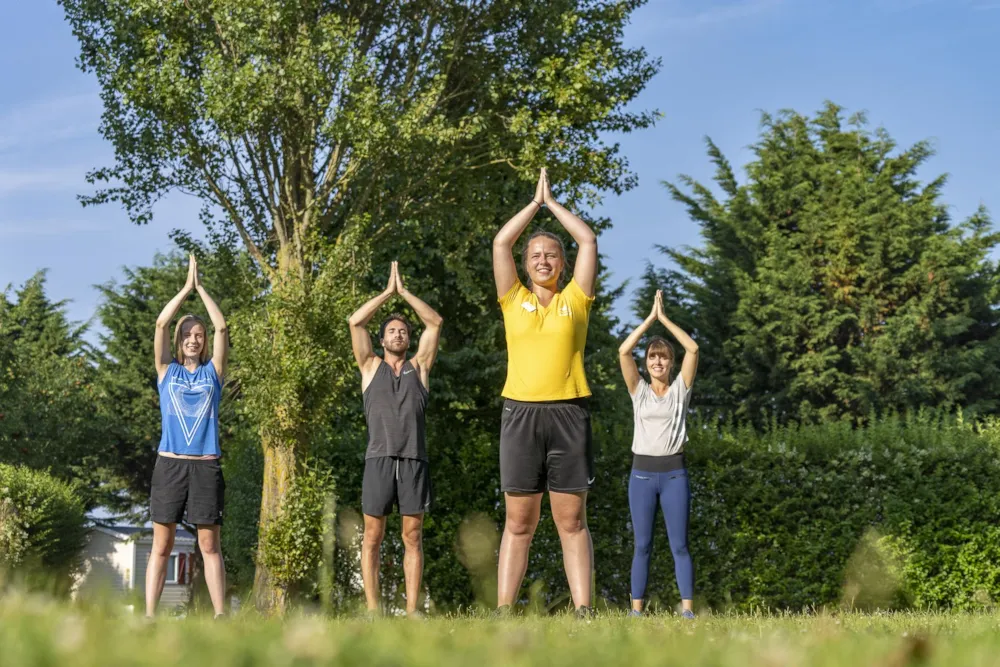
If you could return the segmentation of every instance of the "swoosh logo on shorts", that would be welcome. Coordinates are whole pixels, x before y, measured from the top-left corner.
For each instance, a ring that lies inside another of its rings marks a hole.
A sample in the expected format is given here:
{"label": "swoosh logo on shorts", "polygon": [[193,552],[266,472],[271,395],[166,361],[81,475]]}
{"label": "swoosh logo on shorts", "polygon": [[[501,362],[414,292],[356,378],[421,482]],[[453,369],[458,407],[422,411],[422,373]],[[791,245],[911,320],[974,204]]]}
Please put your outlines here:
{"label": "swoosh logo on shorts", "polygon": [[588,485],[591,485],[596,480],[596,476],[588,479]]}

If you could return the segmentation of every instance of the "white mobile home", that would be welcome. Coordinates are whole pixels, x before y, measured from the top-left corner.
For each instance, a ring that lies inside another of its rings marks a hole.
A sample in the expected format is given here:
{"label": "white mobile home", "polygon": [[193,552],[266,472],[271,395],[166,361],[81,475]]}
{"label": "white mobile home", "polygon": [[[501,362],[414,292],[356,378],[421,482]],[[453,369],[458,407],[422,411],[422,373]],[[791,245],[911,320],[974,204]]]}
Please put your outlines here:
{"label": "white mobile home", "polygon": [[[74,596],[90,591],[103,590],[121,594],[137,589],[140,593],[144,590],[146,569],[152,546],[152,529],[132,526],[112,526],[91,528],[83,554],[83,564],[74,589]],[[191,571],[190,565],[195,551],[195,537],[185,530],[178,527],[170,560],[168,564],[166,580],[159,608],[168,609],[186,603],[189,598]]]}

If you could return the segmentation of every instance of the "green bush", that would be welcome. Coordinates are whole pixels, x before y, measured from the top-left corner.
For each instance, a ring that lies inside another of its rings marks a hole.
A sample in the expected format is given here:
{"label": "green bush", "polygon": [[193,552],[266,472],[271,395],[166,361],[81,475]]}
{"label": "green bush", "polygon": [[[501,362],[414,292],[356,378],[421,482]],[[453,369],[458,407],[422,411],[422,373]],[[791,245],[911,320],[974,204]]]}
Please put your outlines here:
{"label": "green bush", "polygon": [[72,576],[77,570],[86,535],[86,518],[83,504],[70,485],[57,480],[45,473],[18,466],[0,464],[0,567],[31,588],[44,588],[60,594],[67,593],[72,583]]}
{"label": "green bush", "polygon": [[[696,575],[696,604],[722,610],[791,609],[826,607],[964,609],[989,608],[1000,596],[1000,424],[971,425],[957,418],[922,417],[873,419],[867,427],[853,428],[846,423],[770,428],[762,433],[749,428],[716,428],[693,421],[689,424],[688,465],[692,494],[689,540]],[[494,572],[482,570],[480,548],[492,548],[505,520],[495,440],[480,423],[461,430],[428,429],[435,503],[425,522],[425,583],[436,611],[447,611],[477,603],[491,605]],[[628,606],[633,543],[627,495],[632,427],[618,416],[629,413],[628,403],[609,392],[593,405],[597,480],[588,500],[588,521],[594,542],[597,605]],[[532,547],[521,600],[533,595],[538,608],[561,609],[569,601],[559,542],[546,500]],[[661,516],[657,517],[647,601],[666,607],[679,603],[672,561]],[[326,464],[336,472],[340,510],[358,510],[364,446],[360,435],[353,447],[346,446]],[[397,519],[390,520],[382,552],[382,588],[388,604],[397,604],[402,585],[402,554]],[[339,543],[338,581],[341,595],[359,595],[356,555]],[[479,541],[471,561],[462,528],[474,520]],[[493,520],[498,535],[489,535],[482,518]]]}
{"label": "green bush", "polygon": [[[696,572],[696,597],[715,608],[813,608],[827,605],[972,609],[990,606],[1000,592],[1000,425],[974,427],[956,420],[887,418],[857,430],[844,423],[773,429],[760,435],[749,429],[728,429],[719,434],[693,424],[687,452],[692,498],[689,541]],[[677,602],[672,561],[663,529],[659,527],[650,580],[651,592],[658,591],[664,603]],[[598,579],[606,582],[609,571],[629,572],[631,552],[626,550],[597,561]],[[614,500],[626,532],[627,508],[624,479]],[[626,586],[615,592],[618,600],[628,600]]]}
{"label": "green bush", "polygon": [[261,536],[262,549],[257,552],[277,585],[296,594],[308,597],[315,597],[323,587],[318,579],[324,562],[326,542],[324,538],[328,535],[333,524],[332,517],[335,510],[334,483],[330,472],[319,472],[315,467],[308,466],[296,476],[282,506],[279,520],[273,522]]}

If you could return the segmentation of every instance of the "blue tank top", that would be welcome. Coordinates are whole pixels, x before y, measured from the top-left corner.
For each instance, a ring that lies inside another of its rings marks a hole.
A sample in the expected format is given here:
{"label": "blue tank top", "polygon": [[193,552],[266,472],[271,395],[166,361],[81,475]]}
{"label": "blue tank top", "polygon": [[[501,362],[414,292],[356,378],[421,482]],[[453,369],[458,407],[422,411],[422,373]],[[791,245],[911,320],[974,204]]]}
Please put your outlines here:
{"label": "blue tank top", "polygon": [[158,387],[162,421],[162,432],[159,452],[196,456],[221,456],[218,431],[218,413],[221,390],[221,384],[212,361],[198,367],[194,372],[190,372],[182,365],[173,360]]}

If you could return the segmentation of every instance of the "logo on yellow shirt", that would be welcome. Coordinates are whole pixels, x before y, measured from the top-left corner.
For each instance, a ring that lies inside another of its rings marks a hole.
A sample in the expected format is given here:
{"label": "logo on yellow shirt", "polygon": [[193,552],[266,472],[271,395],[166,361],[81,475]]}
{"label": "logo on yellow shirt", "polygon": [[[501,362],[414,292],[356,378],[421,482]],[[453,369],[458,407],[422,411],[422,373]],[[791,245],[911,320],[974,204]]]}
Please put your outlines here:
{"label": "logo on yellow shirt", "polygon": [[563,304],[559,306],[558,315],[563,316],[567,317],[570,316],[570,309],[567,304]]}
{"label": "logo on yellow shirt", "polygon": [[522,303],[522,308],[529,312],[533,312],[537,309],[536,308],[533,304],[527,301],[523,302]]}

